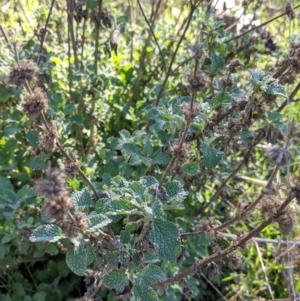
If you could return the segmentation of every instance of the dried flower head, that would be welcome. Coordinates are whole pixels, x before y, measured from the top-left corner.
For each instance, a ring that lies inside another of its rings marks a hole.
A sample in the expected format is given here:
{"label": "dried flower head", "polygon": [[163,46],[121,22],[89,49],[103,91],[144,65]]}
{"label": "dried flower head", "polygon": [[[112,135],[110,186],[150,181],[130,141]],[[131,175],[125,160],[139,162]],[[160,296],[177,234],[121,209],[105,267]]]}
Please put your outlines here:
{"label": "dried flower head", "polygon": [[209,79],[207,75],[203,72],[199,70],[197,72],[195,76],[192,70],[188,71],[186,77],[187,77],[188,85],[188,89],[189,93],[200,92],[207,88],[209,84]]}
{"label": "dried flower head", "polygon": [[23,84],[27,81],[29,83],[34,80],[36,72],[38,72],[39,69],[37,65],[33,61],[29,60],[23,60],[18,63],[13,63],[11,67],[12,70],[6,79],[6,83],[9,84],[19,86]]}
{"label": "dried flower head", "polygon": [[244,66],[244,64],[238,59],[233,59],[226,67],[229,71],[231,73],[236,73],[237,71],[237,67]]}
{"label": "dried flower head", "polygon": [[26,93],[24,96],[24,101],[25,101],[22,106],[23,111],[25,115],[30,115],[28,116],[36,115],[40,114],[43,111],[48,109],[48,100],[46,95],[42,90],[42,89],[38,87],[34,89],[32,93]]}
{"label": "dried flower head", "polygon": [[220,273],[220,268],[218,264],[213,261],[209,264],[208,265],[206,269],[208,274],[208,278],[211,279],[216,276]]}
{"label": "dried flower head", "polygon": [[36,186],[37,194],[42,197],[46,197],[43,206],[44,211],[48,218],[52,219],[53,218],[59,221],[63,220],[64,216],[66,212],[72,205],[72,203],[65,181],[66,176],[62,171],[58,169],[54,169],[52,173],[49,170],[47,173],[47,179],[40,180],[36,181]]}
{"label": "dried flower head", "polygon": [[299,74],[300,72],[300,59],[299,61],[300,55],[300,49],[297,49],[294,53],[289,59],[289,64],[291,71],[297,74]]}
{"label": "dried flower head", "polygon": [[229,268],[234,269],[235,269],[239,268],[242,263],[242,260],[240,255],[235,252],[234,252],[232,253],[231,253],[227,256],[228,260],[228,264]]}
{"label": "dried flower head", "polygon": [[229,87],[228,88],[232,87],[234,83],[232,77],[230,76],[225,76],[227,77],[222,77],[221,80],[221,82],[224,88],[225,88]]}
{"label": "dried flower head", "polygon": [[270,159],[271,160],[277,164],[281,166],[287,165],[291,156],[290,152],[286,149],[286,148],[275,145],[276,146],[272,146],[268,151],[268,155]]}
{"label": "dried flower head", "polygon": [[279,84],[283,84],[281,85],[288,84],[294,84],[296,80],[296,74],[293,72],[289,70],[287,71],[289,72],[286,72],[280,77]]}
{"label": "dried flower head", "polygon": [[292,231],[294,227],[295,221],[295,212],[291,206],[289,206],[285,208],[276,219],[277,223],[278,221],[280,231],[283,236],[289,235]]}
{"label": "dried flower head", "polygon": [[191,109],[191,104],[189,103],[184,103],[182,104],[181,105],[181,109],[185,117],[185,120],[188,122],[190,122],[195,119],[194,118],[198,116],[199,112],[201,107],[200,104],[193,104],[193,106]]}
{"label": "dried flower head", "polygon": [[183,143],[181,147],[180,146],[178,142],[171,146],[171,153],[174,158],[180,163],[182,164],[188,161],[189,157],[188,145],[187,143]]}
{"label": "dried flower head", "polygon": [[265,195],[263,199],[259,205],[259,208],[261,212],[267,219],[271,217],[275,217],[277,213],[277,209],[278,209],[281,203],[277,198],[267,195]]}
{"label": "dried flower head", "polygon": [[71,238],[76,237],[88,226],[89,222],[88,218],[86,216],[83,212],[75,212],[73,216],[74,218],[74,220],[69,218],[68,219],[63,221],[62,228],[63,231],[67,237]]}
{"label": "dried flower head", "polygon": [[45,125],[40,126],[41,131],[42,130],[39,135],[39,147],[47,151],[51,151],[55,147],[58,140],[58,136],[59,136],[56,125],[56,123],[57,122],[53,121],[51,123],[50,131],[47,129]]}
{"label": "dried flower head", "polygon": [[73,155],[73,160],[69,160],[69,159],[64,157],[63,161],[64,165],[64,171],[67,176],[71,178],[74,178],[76,174],[80,167],[80,163],[78,159],[78,155],[79,154],[75,153]]}

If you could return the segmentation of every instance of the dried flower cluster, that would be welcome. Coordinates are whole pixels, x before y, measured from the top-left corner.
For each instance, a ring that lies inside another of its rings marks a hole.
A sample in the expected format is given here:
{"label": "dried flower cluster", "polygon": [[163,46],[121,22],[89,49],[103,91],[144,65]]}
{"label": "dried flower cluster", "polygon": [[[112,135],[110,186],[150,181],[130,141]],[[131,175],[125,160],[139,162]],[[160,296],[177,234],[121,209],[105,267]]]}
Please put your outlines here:
{"label": "dried flower cluster", "polygon": [[215,226],[211,220],[202,220],[197,224],[197,228],[199,232],[203,233],[204,235],[216,238],[220,237],[219,236],[219,234],[214,230],[213,230]]}
{"label": "dried flower cluster", "polygon": [[38,67],[33,61],[29,60],[23,60],[18,63],[13,63],[11,67],[12,70],[8,76],[4,78],[4,83],[19,86],[25,84],[25,81],[29,83],[35,79],[35,75],[38,71],[39,69]]}
{"label": "dried flower cluster", "polygon": [[200,108],[201,108],[200,104],[193,104],[193,106],[192,108],[190,103],[184,103],[181,105],[181,109],[185,117],[185,119],[187,122],[191,122],[198,116]]}
{"label": "dried flower cluster", "polygon": [[207,75],[202,71],[199,70],[194,76],[193,71],[189,70],[191,71],[188,71],[186,76],[187,78],[188,86],[187,88],[189,93],[201,92],[202,91],[209,86],[209,79]]}
{"label": "dried flower cluster", "polygon": [[74,217],[74,221],[73,219],[68,219],[63,222],[62,228],[67,237],[71,238],[76,237],[88,226],[89,222],[89,221],[86,216],[83,212],[75,212],[73,216]]}
{"label": "dried flower cluster", "polygon": [[55,121],[52,121],[50,131],[49,131],[45,125],[40,126],[41,131],[39,135],[39,147],[47,151],[52,151],[56,146],[56,144],[58,140],[59,135],[57,130],[56,123]]}
{"label": "dried flower cluster", "polygon": [[238,253],[234,252],[232,253],[231,253],[227,256],[228,262],[228,264],[229,268],[234,269],[235,269],[239,268],[242,263],[242,259],[240,255]]}
{"label": "dried flower cluster", "polygon": [[25,115],[32,116],[40,114],[43,111],[48,109],[48,100],[46,95],[42,90],[42,89],[38,87],[34,89],[32,93],[26,93],[24,96],[24,102],[22,106],[23,112]]}
{"label": "dried flower cluster", "polygon": [[64,167],[64,171],[67,176],[71,178],[74,178],[76,174],[80,167],[80,163],[78,158],[78,154],[74,153],[76,154],[73,154],[73,160],[69,160],[68,158],[63,158]]}
{"label": "dried flower cluster", "polygon": [[174,158],[180,163],[183,164],[187,162],[189,158],[188,144],[184,142],[180,148],[180,144],[177,142],[171,146],[171,153]]}
{"label": "dried flower cluster", "polygon": [[72,203],[65,181],[66,176],[62,171],[58,169],[54,169],[52,173],[49,170],[47,173],[47,179],[40,180],[36,181],[36,186],[37,194],[42,197],[45,197],[45,201],[43,207],[45,213],[49,219],[54,219],[57,221],[62,221],[66,213],[72,205]]}
{"label": "dried flower cluster", "polygon": [[226,67],[229,71],[231,73],[235,73],[237,72],[237,68],[241,66],[245,66],[244,65],[239,59],[233,59]]}

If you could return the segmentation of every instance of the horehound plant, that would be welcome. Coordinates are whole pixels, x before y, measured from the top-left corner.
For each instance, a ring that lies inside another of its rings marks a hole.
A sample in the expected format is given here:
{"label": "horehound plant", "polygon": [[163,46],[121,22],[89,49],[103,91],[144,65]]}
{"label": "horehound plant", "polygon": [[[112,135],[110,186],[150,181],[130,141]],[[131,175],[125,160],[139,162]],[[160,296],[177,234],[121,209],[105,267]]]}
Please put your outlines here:
{"label": "horehound plant", "polygon": [[[188,281],[191,276],[198,276],[205,272],[210,280],[218,275],[226,265],[232,270],[239,268],[243,261],[240,251],[246,252],[252,239],[273,223],[277,223],[283,236],[290,235],[295,223],[295,203],[300,203],[299,177],[292,177],[285,183],[274,185],[273,181],[280,170],[290,163],[291,155],[289,149],[292,139],[300,137],[295,122],[289,122],[283,144],[270,147],[267,154],[274,167],[267,183],[255,199],[239,199],[234,218],[221,224],[211,218],[197,220],[192,232],[185,233],[169,214],[183,209],[190,189],[200,176],[200,166],[208,174],[213,171],[230,152],[241,150],[244,154],[237,167],[223,180],[202,210],[212,207],[226,185],[251,158],[254,149],[262,139],[273,142],[276,129],[258,124],[266,117],[276,119],[267,109],[276,107],[276,97],[283,97],[292,102],[299,88],[299,84],[289,96],[281,84],[295,80],[293,76],[300,72],[297,60],[300,56],[299,45],[295,44],[287,62],[272,75],[260,70],[249,69],[249,88],[243,97],[233,97],[236,84],[233,75],[246,67],[239,59],[232,59],[227,65],[219,52],[214,50],[217,42],[222,36],[221,24],[215,22],[205,32],[209,37],[207,44],[197,43],[192,51],[191,67],[185,73],[187,95],[177,97],[168,101],[160,97],[171,73],[177,50],[172,58],[154,105],[144,110],[149,121],[146,127],[147,132],[138,131],[131,134],[125,130],[120,132],[120,138],[110,138],[110,150],[119,152],[134,171],[127,177],[124,171],[110,178],[99,188],[89,179],[81,168],[80,155],[74,152],[71,157],[63,146],[58,124],[46,112],[51,106],[47,93],[39,84],[37,77],[40,68],[33,60],[19,60],[16,47],[11,46],[17,61],[12,63],[10,73],[2,77],[3,84],[23,87],[20,109],[28,117],[37,119],[34,125],[39,132],[39,148],[49,152],[58,150],[63,158],[63,168],[48,166],[44,179],[35,180],[35,186],[38,196],[44,199],[41,209],[44,223],[32,231],[30,238],[31,242],[57,242],[62,239],[68,239],[71,243],[66,252],[66,264],[76,275],[89,277],[93,279],[85,294],[80,300],[92,300],[102,286],[115,291],[115,296],[120,299],[145,300],[156,300],[160,297],[167,298],[168,286],[177,283],[181,284],[183,299],[189,299],[193,293]],[[201,235],[210,236],[210,255],[203,259],[193,259],[189,267],[170,277],[163,265],[172,262],[180,268],[189,255],[188,238]],[[256,208],[262,215],[263,220],[249,231],[240,231],[237,236],[226,248],[222,248],[222,230],[249,219]],[[71,193],[66,180],[77,175],[81,176],[87,187]],[[191,2],[184,34],[188,28],[193,16],[201,1]],[[240,136],[251,129],[255,134],[252,138]],[[75,55],[76,69],[80,67],[79,58]],[[244,148],[239,144],[240,138],[247,142]],[[219,141],[213,144],[214,136],[218,136]],[[102,16],[100,4],[97,17]],[[100,22],[94,14],[95,23]],[[277,110],[282,110],[287,103]],[[145,168],[139,171],[142,164]],[[183,39],[182,35],[178,48]]]}

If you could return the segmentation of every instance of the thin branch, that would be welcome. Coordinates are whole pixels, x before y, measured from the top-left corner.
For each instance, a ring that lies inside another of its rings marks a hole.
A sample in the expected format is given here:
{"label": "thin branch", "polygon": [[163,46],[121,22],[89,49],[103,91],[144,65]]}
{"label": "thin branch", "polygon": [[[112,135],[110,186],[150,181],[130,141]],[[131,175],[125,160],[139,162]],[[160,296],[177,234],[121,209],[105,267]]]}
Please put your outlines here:
{"label": "thin branch", "polygon": [[233,244],[219,252],[217,252],[206,258],[202,260],[200,260],[184,271],[172,277],[162,281],[155,283],[151,285],[152,288],[157,289],[169,284],[173,284],[175,281],[179,281],[187,277],[196,273],[201,268],[205,266],[215,260],[223,258],[238,249],[240,245],[244,244],[249,240],[253,238],[265,228],[276,220],[276,219],[294,198],[295,194],[292,190],[289,194],[284,202],[280,206],[277,211],[276,215],[269,218],[261,223],[260,225],[241,237],[237,242]]}
{"label": "thin branch", "polygon": [[[140,0],[137,0],[137,2],[144,18],[151,32],[151,34],[152,34],[156,45],[157,45],[160,55],[162,59],[163,67],[164,70],[166,70],[166,65],[165,61],[164,56],[158,42],[152,27],[147,18],[143,9],[141,5]],[[159,5],[160,4],[156,5],[159,6]]]}
{"label": "thin branch", "polygon": [[[262,27],[278,19],[287,14],[287,12],[285,12],[281,14],[261,24],[252,28],[245,32],[232,38],[225,41],[224,42],[224,43],[228,43],[228,42],[238,39],[243,36],[249,33],[250,32]],[[293,8],[296,9],[300,7],[300,5],[296,6]]]}
{"label": "thin branch", "polygon": [[39,64],[42,56],[42,53],[44,41],[47,34],[47,29],[50,19],[51,15],[55,2],[55,0],[52,0],[51,4],[46,21],[44,29],[44,34],[41,35],[41,40],[39,52],[39,55],[37,63]]}

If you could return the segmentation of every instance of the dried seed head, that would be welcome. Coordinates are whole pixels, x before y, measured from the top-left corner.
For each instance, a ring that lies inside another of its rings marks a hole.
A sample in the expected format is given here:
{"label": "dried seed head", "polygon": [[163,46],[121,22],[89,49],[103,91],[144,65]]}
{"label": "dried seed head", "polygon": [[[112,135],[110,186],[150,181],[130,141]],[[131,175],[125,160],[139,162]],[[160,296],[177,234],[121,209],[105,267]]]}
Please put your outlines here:
{"label": "dried seed head", "polygon": [[56,168],[52,173],[48,173],[47,179],[40,180],[36,181],[35,185],[38,195],[46,199],[44,203],[43,208],[47,217],[51,219],[53,218],[59,221],[63,220],[65,214],[68,209],[72,206],[72,202],[65,182],[66,177],[63,172]]}
{"label": "dried seed head", "polygon": [[236,73],[237,71],[237,67],[244,66],[244,64],[238,59],[233,59],[226,67],[230,72],[231,73]]}
{"label": "dried seed head", "polygon": [[198,116],[199,114],[200,108],[201,108],[200,104],[193,104],[193,106],[191,109],[191,104],[189,103],[184,103],[180,106],[183,113],[187,122],[190,122],[194,120],[194,118]]}
{"label": "dried seed head", "polygon": [[33,61],[29,60],[23,60],[18,63],[13,63],[11,67],[12,70],[6,79],[6,83],[9,84],[19,86],[25,83],[26,80],[29,83],[34,80],[35,76],[35,74],[39,69],[37,65]]}
{"label": "dried seed head", "polygon": [[78,155],[79,154],[75,153],[73,155],[73,160],[69,160],[68,158],[64,158],[63,161],[65,166],[64,167],[64,171],[67,176],[71,178],[74,178],[76,174],[80,167],[80,163],[78,159]]}
{"label": "dried seed head", "polygon": [[184,175],[183,169],[179,166],[175,166],[175,167],[171,169],[171,174],[175,176],[179,176],[180,177]]}
{"label": "dried seed head", "polygon": [[188,161],[189,157],[188,145],[187,143],[183,143],[181,147],[179,147],[179,143],[178,142],[174,144],[173,144],[171,148],[171,153],[174,158],[180,163],[182,164]]}
{"label": "dried seed head", "polygon": [[39,135],[39,147],[47,151],[52,151],[53,148],[55,148],[56,144],[57,143],[59,134],[58,133],[55,121],[52,121],[51,124],[50,133],[48,130],[45,125],[40,126],[41,131],[42,130]]}
{"label": "dried seed head", "polygon": [[224,88],[228,88],[227,87],[229,88],[233,86],[233,80],[231,76],[227,76],[229,77],[223,77],[221,78],[221,82]]}
{"label": "dried seed head", "polygon": [[208,265],[206,269],[208,273],[208,278],[211,279],[216,276],[220,273],[220,267],[213,261],[209,264]]}
{"label": "dried seed head", "polygon": [[74,216],[73,214],[74,220],[70,219],[64,220],[62,226],[63,231],[66,235],[66,236],[70,238],[77,237],[80,233],[82,231],[88,226],[89,222],[89,221],[86,216],[83,212],[75,212]]}
{"label": "dried seed head", "polygon": [[46,95],[42,90],[42,89],[38,87],[34,89],[32,93],[27,93],[23,96],[25,101],[22,106],[23,111],[25,115],[30,115],[28,116],[36,115],[40,114],[43,111],[48,109],[48,100]]}
{"label": "dried seed head", "polygon": [[285,148],[275,145],[276,146],[272,146],[268,151],[268,155],[270,159],[271,160],[277,164],[281,166],[287,165],[291,156],[290,152]]}
{"label": "dried seed head", "polygon": [[207,88],[209,84],[209,79],[207,75],[203,72],[199,70],[196,74],[195,76],[192,70],[188,71],[186,77],[187,77],[188,85],[188,89],[189,93],[198,92],[200,92]]}
{"label": "dried seed head", "polygon": [[263,199],[259,206],[259,208],[261,212],[267,219],[271,217],[275,217],[278,209],[281,203],[278,199],[268,195],[265,195]]}
{"label": "dried seed head", "polygon": [[277,223],[278,221],[280,231],[283,236],[289,235],[292,231],[294,227],[295,221],[295,211],[291,208],[293,207],[287,206],[283,211],[276,219]]}
{"label": "dried seed head", "polygon": [[300,51],[298,48],[294,55],[289,58],[289,64],[292,71],[293,72],[297,74],[299,74],[300,72],[300,59],[299,61],[300,55]]}
{"label": "dried seed head", "polygon": [[279,83],[283,85],[286,84],[294,84],[296,80],[296,74],[294,72],[288,71],[289,72],[285,72],[280,78]]}
{"label": "dried seed head", "polygon": [[229,268],[234,269],[235,269],[239,268],[242,263],[242,260],[240,255],[235,252],[232,253],[227,256],[228,260],[228,264]]}

